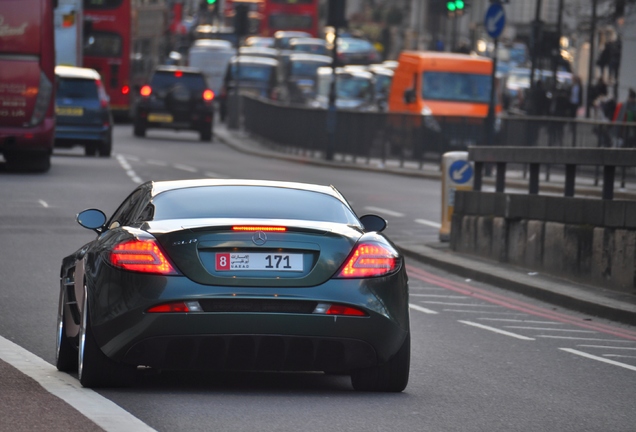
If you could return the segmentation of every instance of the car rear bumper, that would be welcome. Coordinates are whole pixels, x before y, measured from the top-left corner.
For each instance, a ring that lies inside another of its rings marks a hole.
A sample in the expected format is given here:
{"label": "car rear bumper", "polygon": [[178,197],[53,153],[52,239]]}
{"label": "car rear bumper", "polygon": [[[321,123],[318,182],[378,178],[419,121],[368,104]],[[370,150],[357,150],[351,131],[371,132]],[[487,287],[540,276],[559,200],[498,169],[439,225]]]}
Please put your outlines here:
{"label": "car rear bumper", "polygon": [[60,147],[65,148],[72,147],[76,145],[81,145],[97,143],[105,143],[110,142],[112,130],[108,127],[88,127],[66,126],[57,125],[55,132],[55,147]]}
{"label": "car rear bumper", "polygon": [[34,128],[22,128],[0,127],[0,152],[39,152],[50,153],[53,147],[54,121],[52,118],[46,118],[40,125]]}

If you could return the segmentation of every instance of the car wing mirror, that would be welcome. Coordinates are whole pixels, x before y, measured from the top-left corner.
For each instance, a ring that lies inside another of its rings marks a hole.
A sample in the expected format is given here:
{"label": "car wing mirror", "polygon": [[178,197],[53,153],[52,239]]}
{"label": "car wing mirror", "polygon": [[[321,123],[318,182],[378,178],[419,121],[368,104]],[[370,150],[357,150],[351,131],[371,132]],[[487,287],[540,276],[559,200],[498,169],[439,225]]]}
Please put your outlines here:
{"label": "car wing mirror", "polygon": [[404,96],[404,101],[406,104],[410,104],[415,103],[416,99],[415,89],[410,88],[410,89],[405,90],[404,93],[403,98]]}
{"label": "car wing mirror", "polygon": [[103,231],[104,225],[107,219],[105,215],[101,210],[95,209],[88,209],[79,213],[76,218],[77,222],[83,227],[100,233]]}
{"label": "car wing mirror", "polygon": [[382,217],[375,215],[371,214],[369,215],[365,215],[360,218],[366,232],[382,232],[386,228],[388,224],[386,220]]}

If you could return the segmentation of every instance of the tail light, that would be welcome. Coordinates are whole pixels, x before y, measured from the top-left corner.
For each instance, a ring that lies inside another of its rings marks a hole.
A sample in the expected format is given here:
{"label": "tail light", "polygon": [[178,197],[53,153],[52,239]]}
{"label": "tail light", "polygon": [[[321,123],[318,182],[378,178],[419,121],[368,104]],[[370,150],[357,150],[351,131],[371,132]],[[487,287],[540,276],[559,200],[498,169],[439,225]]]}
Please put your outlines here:
{"label": "tail light", "polygon": [[109,99],[102,82],[101,80],[96,80],[96,85],[98,90],[98,94],[100,102],[100,106],[103,108],[107,108],[108,107]]}
{"label": "tail light", "polygon": [[346,260],[345,263],[335,278],[361,278],[382,276],[394,272],[398,267],[398,257],[395,251],[380,244],[372,243],[362,243],[357,245],[353,251]]}
{"label": "tail light", "polygon": [[209,89],[204,90],[204,91],[202,96],[204,101],[208,102],[213,100],[215,95],[213,91]]}
{"label": "tail light", "polygon": [[181,78],[183,76],[183,72],[179,70],[177,70],[176,72],[175,70],[174,76],[177,78]]}
{"label": "tail light", "polygon": [[233,226],[232,229],[234,231],[248,231],[253,232],[257,231],[270,232],[284,232],[287,230],[286,227],[274,226]]}
{"label": "tail light", "polygon": [[44,119],[53,95],[53,84],[43,72],[40,72],[40,77],[37,95],[31,119],[28,126],[35,126],[41,123]]}
{"label": "tail light", "polygon": [[121,87],[121,93],[124,95],[128,95],[130,92],[130,87],[127,85],[125,85]]}
{"label": "tail light", "polygon": [[110,252],[110,262],[113,266],[135,272],[168,275],[178,274],[161,250],[155,240],[145,240],[133,239],[117,244]]}
{"label": "tail light", "polygon": [[144,97],[149,97],[152,93],[152,88],[148,85],[144,85],[140,90],[140,95]]}

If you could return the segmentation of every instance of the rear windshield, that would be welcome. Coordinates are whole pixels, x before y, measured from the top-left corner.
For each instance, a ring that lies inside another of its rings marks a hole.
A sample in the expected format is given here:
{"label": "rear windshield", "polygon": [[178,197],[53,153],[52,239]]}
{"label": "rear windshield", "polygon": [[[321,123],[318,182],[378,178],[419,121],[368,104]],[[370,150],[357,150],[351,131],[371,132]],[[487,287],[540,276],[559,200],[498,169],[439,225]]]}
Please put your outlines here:
{"label": "rear windshield", "polygon": [[232,76],[236,77],[237,73],[237,69],[241,70],[239,80],[256,81],[267,82],[270,78],[274,69],[273,67],[266,65],[250,65],[241,63],[239,68],[237,67],[235,62],[232,66]]}
{"label": "rear windshield", "polygon": [[423,99],[430,100],[465,102],[488,103],[490,99],[491,79],[490,75],[471,74],[451,72],[424,72],[423,77],[422,95]]}
{"label": "rear windshield", "polygon": [[357,218],[348,207],[334,197],[317,192],[283,188],[254,186],[213,186],[209,187],[195,187],[164,192],[153,198],[154,210],[154,220],[193,218],[253,218],[307,220],[359,225]]}
{"label": "rear windshield", "polygon": [[76,99],[85,99],[94,100],[98,99],[98,91],[96,83],[94,80],[86,79],[63,78],[59,80],[56,96],[59,99],[65,98]]}
{"label": "rear windshield", "polygon": [[204,77],[202,74],[194,73],[160,71],[154,74],[151,81],[151,86],[155,89],[168,89],[179,83],[191,90],[198,90],[203,91],[206,87],[206,82]]}
{"label": "rear windshield", "polygon": [[[369,99],[373,94],[373,84],[370,80],[360,77],[344,74],[342,75],[338,75],[336,86],[336,95],[338,99],[352,100]],[[329,94],[330,91],[331,75],[320,75],[318,83],[318,94],[325,96]]]}
{"label": "rear windshield", "polygon": [[315,44],[296,44],[291,47],[294,52],[299,52],[315,54],[324,55],[328,55],[329,51],[327,47],[323,45]]}
{"label": "rear windshield", "polygon": [[302,62],[296,61],[291,63],[291,71],[290,76],[296,76],[315,77],[317,74],[317,69],[320,67],[325,66],[325,64],[316,62]]}

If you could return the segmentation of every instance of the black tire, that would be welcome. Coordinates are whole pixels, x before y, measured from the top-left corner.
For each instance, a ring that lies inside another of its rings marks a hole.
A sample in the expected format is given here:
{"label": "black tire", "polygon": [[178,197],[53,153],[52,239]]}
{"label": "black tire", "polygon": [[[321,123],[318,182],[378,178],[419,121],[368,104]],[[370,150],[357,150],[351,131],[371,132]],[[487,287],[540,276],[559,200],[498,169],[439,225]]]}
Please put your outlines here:
{"label": "black tire", "polygon": [[80,327],[78,358],[78,374],[79,380],[83,387],[90,388],[113,387],[123,387],[133,384],[135,368],[131,366],[120,364],[108,358],[101,350],[96,343],[92,330],[90,315],[87,299],[87,292],[85,287],[84,296],[84,304]]}
{"label": "black tire", "polygon": [[112,148],[112,135],[109,135],[107,141],[100,143],[98,150],[100,158],[101,157],[109,157],[111,156]]}
{"label": "black tire", "polygon": [[213,134],[211,129],[205,128],[204,129],[200,131],[200,140],[203,142],[211,142]]}
{"label": "black tire", "polygon": [[94,143],[89,143],[85,144],[85,156],[91,157],[96,155],[97,151],[97,145]]}
{"label": "black tire", "polygon": [[390,392],[401,392],[406,388],[409,379],[410,359],[410,331],[406,337],[402,345],[395,355],[386,363],[380,366],[362,369],[354,371],[351,375],[351,380],[353,388],[357,391]]}
{"label": "black tire", "polygon": [[146,128],[142,125],[137,122],[135,122],[134,125],[134,131],[133,129],[134,136],[138,137],[142,137],[142,138],[146,136]]}
{"label": "black tire", "polygon": [[59,371],[66,372],[73,372],[77,371],[78,365],[78,357],[77,348],[66,335],[66,323],[65,323],[68,312],[68,306],[66,306],[66,302],[65,289],[62,287],[60,291],[60,296],[58,308],[57,325],[56,354],[56,366]]}

